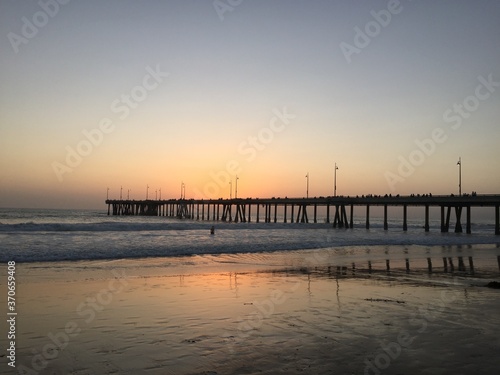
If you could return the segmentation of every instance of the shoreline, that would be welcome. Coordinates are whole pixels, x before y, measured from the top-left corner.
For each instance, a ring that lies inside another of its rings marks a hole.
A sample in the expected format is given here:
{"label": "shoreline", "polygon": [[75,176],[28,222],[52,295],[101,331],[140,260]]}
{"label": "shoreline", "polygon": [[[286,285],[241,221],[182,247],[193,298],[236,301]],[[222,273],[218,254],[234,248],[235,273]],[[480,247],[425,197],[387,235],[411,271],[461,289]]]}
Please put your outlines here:
{"label": "shoreline", "polygon": [[[287,252],[211,255],[171,258],[19,264],[17,364],[41,374],[132,374],[143,373],[158,374],[268,374],[331,373],[376,374],[425,373],[431,374],[464,373],[494,373],[498,365],[496,354],[500,348],[499,291],[484,287],[488,280],[500,280],[500,272],[493,256],[500,253],[499,249],[486,247],[476,252],[475,272],[454,270],[447,272],[437,267],[429,274],[425,257],[411,258],[411,268],[407,273],[405,259],[390,251],[372,259],[372,271],[367,270],[368,253],[353,270],[349,253],[338,263],[339,254],[332,249]],[[7,374],[16,373],[7,368],[5,357],[0,357],[0,366]],[[391,258],[391,269],[387,272],[384,257]],[[450,254],[455,260],[457,253]]]}

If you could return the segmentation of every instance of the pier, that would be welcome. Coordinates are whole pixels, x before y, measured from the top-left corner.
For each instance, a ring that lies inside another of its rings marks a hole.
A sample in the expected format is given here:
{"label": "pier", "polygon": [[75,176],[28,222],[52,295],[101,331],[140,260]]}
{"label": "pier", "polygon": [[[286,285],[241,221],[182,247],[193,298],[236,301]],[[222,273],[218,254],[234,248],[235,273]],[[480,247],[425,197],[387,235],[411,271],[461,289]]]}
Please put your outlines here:
{"label": "pier", "polygon": [[[424,207],[423,227],[426,232],[430,230],[429,212],[431,207],[439,207],[441,217],[441,232],[450,232],[450,223],[454,223],[454,233],[460,233],[464,231],[462,222],[465,222],[465,233],[471,233],[472,207],[490,207],[494,210],[495,224],[495,234],[500,236],[500,195],[434,196],[430,195],[394,196],[389,195],[379,196],[291,198],[183,199],[151,200],[115,200],[109,199],[104,202],[108,205],[108,215],[138,215],[176,217],[182,219],[219,221],[228,222],[253,222],[277,223],[279,217],[285,223],[301,223],[318,222],[318,209],[321,208],[327,212],[324,222],[333,224],[333,228],[354,228],[354,207],[359,206],[364,207],[365,215],[365,228],[370,229],[370,207],[376,206],[383,207],[383,221],[384,231],[389,229],[388,207],[399,207],[402,211],[402,228],[405,232],[408,228],[408,207]],[[282,214],[278,216],[278,209]]]}

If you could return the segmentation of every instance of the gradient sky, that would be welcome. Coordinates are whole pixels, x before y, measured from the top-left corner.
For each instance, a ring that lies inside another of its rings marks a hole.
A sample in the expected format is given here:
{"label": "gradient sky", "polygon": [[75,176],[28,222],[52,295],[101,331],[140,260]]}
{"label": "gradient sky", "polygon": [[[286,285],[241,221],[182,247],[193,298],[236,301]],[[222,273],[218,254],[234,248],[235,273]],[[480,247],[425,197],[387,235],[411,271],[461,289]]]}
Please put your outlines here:
{"label": "gradient sky", "polygon": [[[186,198],[229,197],[229,180],[238,172],[238,197],[306,196],[306,173],[310,176],[309,196],[333,195],[334,162],[338,164],[336,193],[340,195],[429,193],[441,194],[458,193],[458,157],[462,158],[463,192],[500,193],[500,1],[350,1],[246,0],[239,2],[234,0],[108,1],[32,1],[4,0],[0,2],[0,207],[103,208],[108,187],[110,198],[118,198],[122,186],[124,198],[145,199],[148,184],[150,199],[161,188],[163,198],[179,198],[182,181],[186,185]],[[103,122],[109,122],[102,137],[95,134]],[[417,143],[433,136],[437,139],[424,142],[425,150],[421,151]],[[96,136],[92,145],[84,134],[85,130]],[[161,72],[158,78],[148,77],[153,69]],[[288,113],[283,122],[276,113]]]}

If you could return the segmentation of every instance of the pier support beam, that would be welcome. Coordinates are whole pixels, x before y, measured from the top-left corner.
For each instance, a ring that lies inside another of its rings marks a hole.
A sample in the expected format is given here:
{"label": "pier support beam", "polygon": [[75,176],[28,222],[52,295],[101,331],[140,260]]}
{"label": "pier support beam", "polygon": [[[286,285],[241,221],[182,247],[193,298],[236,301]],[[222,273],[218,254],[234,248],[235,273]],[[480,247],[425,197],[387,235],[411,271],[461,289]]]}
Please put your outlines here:
{"label": "pier support beam", "polygon": [[340,219],[339,206],[337,203],[335,206],[335,213],[334,217],[333,228],[342,227],[342,224]]}
{"label": "pier support beam", "polygon": [[236,206],[236,211],[235,222],[246,222],[245,207],[247,207],[243,204],[237,203]]}
{"label": "pier support beam", "polygon": [[456,218],[455,233],[462,233],[463,231],[462,225],[461,224],[461,220],[462,206],[456,206],[455,208]]}
{"label": "pier support beam", "polygon": [[303,203],[305,204],[300,204],[299,207],[296,219],[297,224],[300,220],[301,223],[308,223],[307,206],[307,204]]}
{"label": "pier support beam", "polygon": [[349,223],[348,219],[345,205],[343,203],[342,208],[342,214],[344,223],[344,227],[347,228],[349,228]]}
{"label": "pier support beam", "polygon": [[450,205],[447,209],[447,212],[445,226],[445,232],[447,232],[449,231],[450,221],[452,207]]}
{"label": "pier support beam", "polygon": [[223,211],[221,220],[225,222],[226,221],[232,222],[232,205],[230,204],[223,204]]}
{"label": "pier support beam", "polygon": [[336,228],[349,228],[349,223],[346,211],[345,205],[341,204],[343,205],[336,205],[335,208],[335,213],[333,227]]}

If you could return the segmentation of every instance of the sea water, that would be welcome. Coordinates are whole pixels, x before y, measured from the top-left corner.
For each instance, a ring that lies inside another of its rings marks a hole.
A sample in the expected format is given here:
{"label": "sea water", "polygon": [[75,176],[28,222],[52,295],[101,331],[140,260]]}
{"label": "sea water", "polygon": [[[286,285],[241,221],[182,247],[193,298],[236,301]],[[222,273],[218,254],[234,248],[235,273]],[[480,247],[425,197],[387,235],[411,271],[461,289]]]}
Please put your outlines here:
{"label": "sea water", "polygon": [[[359,257],[386,257],[389,248],[393,257],[404,256],[419,249],[437,248],[460,252],[464,248],[483,246],[482,254],[495,255],[500,247],[500,236],[494,235],[494,225],[485,220],[472,223],[472,234],[454,233],[451,227],[449,233],[441,233],[439,220],[431,221],[431,231],[425,233],[421,219],[409,220],[407,231],[402,231],[402,220],[395,219],[389,222],[389,229],[384,231],[382,218],[370,218],[370,230],[365,229],[364,217],[354,218],[354,228],[348,229],[333,228],[332,223],[283,223],[282,219],[275,223],[243,223],[189,220],[166,217],[128,216],[108,216],[106,210],[66,210],[0,209],[0,262],[42,262],[173,257],[183,256],[233,254],[245,254],[320,249],[328,249],[340,259],[352,261]],[[211,225],[215,225],[215,235],[210,235]],[[480,252],[475,251],[474,256],[479,256]]]}

